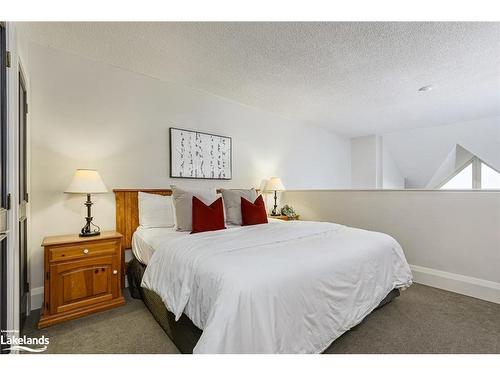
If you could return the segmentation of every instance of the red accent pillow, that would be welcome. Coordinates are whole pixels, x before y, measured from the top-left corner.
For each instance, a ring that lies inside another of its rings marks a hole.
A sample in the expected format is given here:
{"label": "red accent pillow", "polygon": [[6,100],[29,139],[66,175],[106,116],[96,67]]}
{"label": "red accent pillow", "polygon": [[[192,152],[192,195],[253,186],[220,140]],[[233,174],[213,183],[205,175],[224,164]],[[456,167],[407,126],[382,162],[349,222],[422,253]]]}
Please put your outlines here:
{"label": "red accent pillow", "polygon": [[264,202],[262,195],[259,195],[254,203],[251,202],[242,197],[241,198],[242,226],[252,225],[268,223],[267,215]]}
{"label": "red accent pillow", "polygon": [[225,229],[223,201],[221,196],[210,205],[208,206],[194,195],[192,201],[192,229],[191,234],[195,233]]}

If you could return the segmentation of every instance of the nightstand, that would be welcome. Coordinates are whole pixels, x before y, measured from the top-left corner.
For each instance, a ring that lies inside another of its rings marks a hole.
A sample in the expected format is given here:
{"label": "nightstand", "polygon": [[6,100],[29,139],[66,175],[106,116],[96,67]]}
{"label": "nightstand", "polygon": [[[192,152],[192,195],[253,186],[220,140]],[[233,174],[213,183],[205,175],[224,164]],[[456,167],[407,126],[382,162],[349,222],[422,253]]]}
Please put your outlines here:
{"label": "nightstand", "polygon": [[123,305],[125,301],[122,295],[122,235],[114,231],[106,231],[95,237],[81,237],[77,235],[71,235],[47,237],[43,239],[45,272],[44,285],[44,303],[38,328],[42,328],[68,320],[78,318],[96,312]]}

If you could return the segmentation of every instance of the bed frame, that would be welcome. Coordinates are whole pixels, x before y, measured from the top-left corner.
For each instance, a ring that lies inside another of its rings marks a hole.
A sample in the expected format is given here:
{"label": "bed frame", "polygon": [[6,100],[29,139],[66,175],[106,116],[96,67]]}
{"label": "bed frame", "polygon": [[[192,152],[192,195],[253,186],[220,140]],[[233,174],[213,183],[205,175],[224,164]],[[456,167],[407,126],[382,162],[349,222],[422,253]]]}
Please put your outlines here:
{"label": "bed frame", "polygon": [[[126,269],[130,293],[132,297],[142,299],[147,307],[150,311],[155,319],[177,347],[181,353],[192,353],[194,348],[202,333],[202,330],[195,326],[184,313],[179,320],[175,322],[175,316],[167,309],[160,296],[154,292],[140,286],[143,274],[145,270],[146,266],[139,262],[135,257],[129,263]],[[114,189],[116,205],[116,230],[123,235],[123,250],[131,248],[132,235],[139,225],[138,206],[138,192],[143,192],[167,196],[172,195],[172,189]],[[401,294],[398,289],[393,289],[381,302],[378,306],[377,309],[390,302]]]}

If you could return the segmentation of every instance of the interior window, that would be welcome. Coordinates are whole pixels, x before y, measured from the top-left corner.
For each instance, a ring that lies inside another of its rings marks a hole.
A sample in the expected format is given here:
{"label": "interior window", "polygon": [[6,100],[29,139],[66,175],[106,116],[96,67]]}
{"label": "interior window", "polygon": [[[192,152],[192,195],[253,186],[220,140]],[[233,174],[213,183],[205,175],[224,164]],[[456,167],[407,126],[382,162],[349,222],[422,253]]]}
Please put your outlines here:
{"label": "interior window", "polygon": [[500,189],[500,173],[486,165],[485,163],[481,163],[481,188],[484,189]]}
{"label": "interior window", "polygon": [[443,185],[440,189],[446,190],[451,189],[473,189],[472,168],[472,162],[462,170]]}

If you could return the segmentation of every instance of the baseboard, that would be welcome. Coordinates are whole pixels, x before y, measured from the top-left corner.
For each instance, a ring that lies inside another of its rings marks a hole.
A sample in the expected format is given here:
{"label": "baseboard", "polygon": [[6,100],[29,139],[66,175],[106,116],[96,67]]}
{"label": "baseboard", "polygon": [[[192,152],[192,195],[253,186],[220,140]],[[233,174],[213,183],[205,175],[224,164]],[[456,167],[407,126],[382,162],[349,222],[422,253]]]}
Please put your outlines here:
{"label": "baseboard", "polygon": [[42,307],[44,298],[44,288],[42,287],[38,287],[36,288],[32,288],[30,294],[31,298],[31,310],[34,310],[39,309]]}
{"label": "baseboard", "polygon": [[488,301],[500,304],[500,283],[490,281],[438,270],[420,266],[410,265],[414,278],[414,282],[446,290]]}

